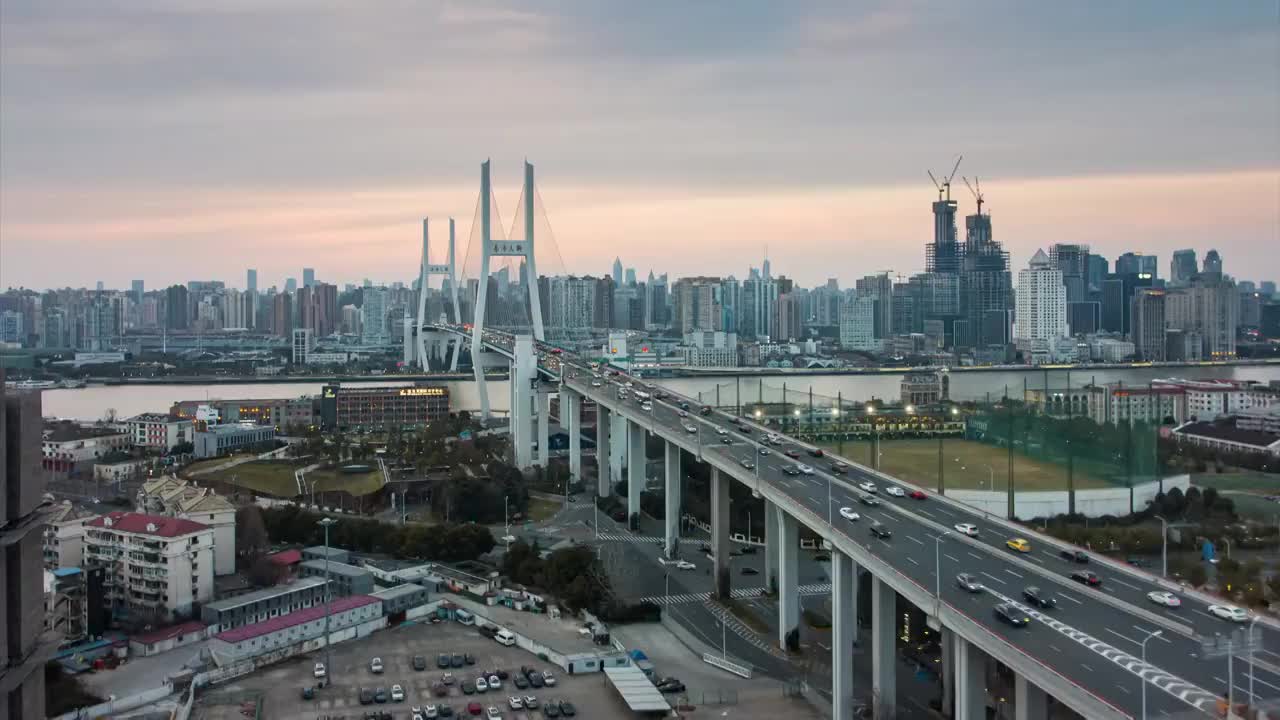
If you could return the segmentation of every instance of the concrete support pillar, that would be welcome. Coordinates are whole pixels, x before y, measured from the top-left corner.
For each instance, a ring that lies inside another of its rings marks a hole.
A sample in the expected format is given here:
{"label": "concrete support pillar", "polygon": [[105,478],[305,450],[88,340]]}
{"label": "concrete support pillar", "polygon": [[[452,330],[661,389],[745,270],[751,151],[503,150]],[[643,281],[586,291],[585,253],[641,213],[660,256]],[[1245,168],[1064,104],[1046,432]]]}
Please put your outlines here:
{"label": "concrete support pillar", "polygon": [[1015,678],[1015,701],[1016,707],[1015,720],[1049,720],[1047,695],[1042,689],[1028,681],[1024,676],[1018,674]]}
{"label": "concrete support pillar", "polygon": [[574,481],[580,482],[582,478],[582,465],[581,442],[582,429],[581,416],[581,408],[582,396],[566,387],[561,390],[561,420],[569,435],[569,466],[570,474]]}
{"label": "concrete support pillar", "polygon": [[730,505],[729,486],[733,479],[713,467],[711,478],[711,543],[714,560],[713,570],[714,586],[713,596],[725,600],[730,597],[729,542],[730,527],[729,529]]}
{"label": "concrete support pillar", "polygon": [[597,491],[598,497],[604,497],[610,495],[610,484],[611,472],[610,467],[612,415],[604,405],[597,403],[596,430]]}
{"label": "concrete support pillar", "polygon": [[798,588],[798,576],[799,572],[798,557],[799,542],[798,537],[798,528],[796,520],[779,507],[774,513],[777,519],[778,575],[779,639],[780,647],[786,648],[786,638],[790,631],[798,628],[800,611]]}
{"label": "concrete support pillar", "polygon": [[777,518],[778,508],[766,498],[764,502],[765,510],[765,584],[770,592],[776,592],[778,585],[778,545],[777,538],[780,531]]}
{"label": "concrete support pillar", "polygon": [[896,705],[896,593],[893,588],[873,575],[872,584],[872,688],[876,720],[889,720],[895,717]]}
{"label": "concrete support pillar", "polygon": [[626,466],[627,450],[628,444],[627,429],[628,421],[619,413],[613,413],[612,418],[612,426],[611,430],[612,442],[610,449],[612,454],[611,461],[611,471],[610,482],[615,484],[621,481],[623,476],[623,470]]}
{"label": "concrete support pillar", "polygon": [[949,717],[953,711],[955,694],[955,635],[950,629],[943,627],[941,631],[941,639],[940,643],[942,672],[941,671],[942,691],[942,714]]}
{"label": "concrete support pillar", "polygon": [[533,463],[533,423],[534,395],[533,386],[536,376],[536,356],[534,350],[533,337],[526,335],[520,335],[515,338],[510,378],[511,400],[510,422],[515,464],[522,469],[530,467]]}
{"label": "concrete support pillar", "polygon": [[549,466],[550,452],[549,442],[550,402],[550,393],[543,389],[539,389],[535,394],[537,413],[537,439],[538,445],[537,464],[545,469]]}
{"label": "concrete support pillar", "polygon": [[953,640],[955,692],[955,708],[953,716],[954,720],[985,720],[986,716],[986,658],[984,653],[976,646],[957,636]]}
{"label": "concrete support pillar", "polygon": [[665,478],[665,502],[664,513],[665,535],[665,554],[668,559],[674,558],[677,549],[682,501],[682,473],[680,464],[681,452],[679,446],[669,441],[664,444],[665,452],[664,462]]}
{"label": "concrete support pillar", "polygon": [[628,486],[627,511],[629,517],[640,512],[640,493],[645,488],[646,480],[646,429],[638,423],[627,421],[628,448],[627,452],[628,470],[627,488]]}
{"label": "concrete support pillar", "polygon": [[832,632],[832,703],[834,720],[853,720],[853,667],[852,658],[856,634],[855,600],[857,592],[857,566],[848,555],[833,550],[831,554],[832,578],[832,613],[833,617]]}

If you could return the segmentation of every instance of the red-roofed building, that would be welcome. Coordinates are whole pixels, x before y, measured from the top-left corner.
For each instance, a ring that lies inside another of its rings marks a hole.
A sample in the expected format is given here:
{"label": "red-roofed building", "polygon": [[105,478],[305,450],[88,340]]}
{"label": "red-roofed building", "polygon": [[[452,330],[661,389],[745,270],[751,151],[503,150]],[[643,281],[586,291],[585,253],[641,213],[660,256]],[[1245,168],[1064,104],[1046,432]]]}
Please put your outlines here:
{"label": "red-roofed building", "polygon": [[[323,604],[304,609],[257,623],[243,626],[217,634],[209,641],[209,650],[218,666],[225,666],[270,652],[316,640],[324,636],[326,609]],[[380,599],[366,595],[353,595],[333,599],[329,606],[329,628],[331,634],[339,631],[353,629],[356,637],[364,636],[387,625]]]}
{"label": "red-roofed building", "polygon": [[116,511],[85,522],[85,564],[107,567],[106,599],[117,618],[128,617],[156,624],[190,616],[194,605],[212,600],[214,568],[214,530],[206,525],[181,518]]}
{"label": "red-roofed building", "polygon": [[129,637],[129,647],[131,655],[137,657],[153,655],[203,640],[208,637],[209,626],[202,622],[194,620]]}

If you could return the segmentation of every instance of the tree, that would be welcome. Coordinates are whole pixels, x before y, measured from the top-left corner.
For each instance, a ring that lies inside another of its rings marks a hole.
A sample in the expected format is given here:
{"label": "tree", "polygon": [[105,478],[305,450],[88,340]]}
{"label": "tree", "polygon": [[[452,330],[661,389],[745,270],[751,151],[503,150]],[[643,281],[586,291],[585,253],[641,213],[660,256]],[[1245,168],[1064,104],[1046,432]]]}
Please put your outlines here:
{"label": "tree", "polygon": [[1193,587],[1200,588],[1207,582],[1207,572],[1202,564],[1196,564],[1191,567],[1188,576],[1188,580]]}
{"label": "tree", "polygon": [[261,508],[256,505],[242,506],[236,510],[235,527],[235,547],[237,556],[249,559],[255,558],[268,547],[269,537],[263,517]]}
{"label": "tree", "polygon": [[247,576],[250,582],[258,587],[268,587],[276,584],[280,580],[281,570],[268,556],[259,556],[250,564]]}

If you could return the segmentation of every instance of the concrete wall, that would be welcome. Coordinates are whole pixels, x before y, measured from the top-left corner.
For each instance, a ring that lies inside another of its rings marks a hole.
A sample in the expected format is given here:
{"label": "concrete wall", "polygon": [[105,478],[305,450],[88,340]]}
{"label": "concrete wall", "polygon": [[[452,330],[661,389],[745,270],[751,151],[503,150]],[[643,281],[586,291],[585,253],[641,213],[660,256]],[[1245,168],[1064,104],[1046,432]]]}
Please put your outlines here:
{"label": "concrete wall", "polygon": [[[1130,511],[1130,490],[1126,487],[1082,490],[1076,491],[1076,512],[1091,517],[1098,517],[1106,515],[1127,515]],[[1015,514],[1018,519],[1024,520],[1067,513],[1069,508],[1068,492],[1064,491],[1029,491],[1015,493]],[[947,490],[947,497],[995,515],[1004,516],[1007,508],[1007,494],[1003,490],[995,491],[961,490]],[[1133,486],[1133,511],[1141,511],[1156,497],[1162,485],[1165,493],[1176,487],[1185,493],[1190,487],[1190,475],[1180,475]]]}

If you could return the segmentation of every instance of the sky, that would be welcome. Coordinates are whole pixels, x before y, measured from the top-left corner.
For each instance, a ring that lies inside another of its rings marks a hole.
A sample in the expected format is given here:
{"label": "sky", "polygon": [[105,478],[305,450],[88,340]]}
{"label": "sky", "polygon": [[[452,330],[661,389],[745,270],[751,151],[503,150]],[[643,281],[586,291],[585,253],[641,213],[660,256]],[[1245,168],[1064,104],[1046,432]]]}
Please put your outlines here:
{"label": "sky", "polygon": [[944,173],[964,154],[952,193],[963,217],[975,208],[961,177],[979,177],[995,232],[1018,270],[1040,246],[1082,241],[1112,260],[1126,250],[1158,255],[1162,275],[1175,248],[1219,249],[1227,272],[1245,280],[1280,279],[1280,17],[1276,0],[1213,3],[1123,2],[780,2],[391,0],[130,0],[5,0],[0,5],[0,287],[125,286],[138,277],[152,287],[204,278],[243,287],[246,267],[258,268],[260,286],[281,285],[307,265],[329,282],[412,280],[419,262],[421,217],[431,216],[433,247],[442,251],[446,217],[457,217],[460,256],[472,236],[481,161],[492,158],[495,202],[509,224],[519,198],[522,160],[535,163],[543,216],[536,234],[540,273],[606,274],[617,256],[640,273],[743,275],[768,254],[773,270],[808,286],[887,270],[905,275],[922,270],[936,192],[926,172]]}

